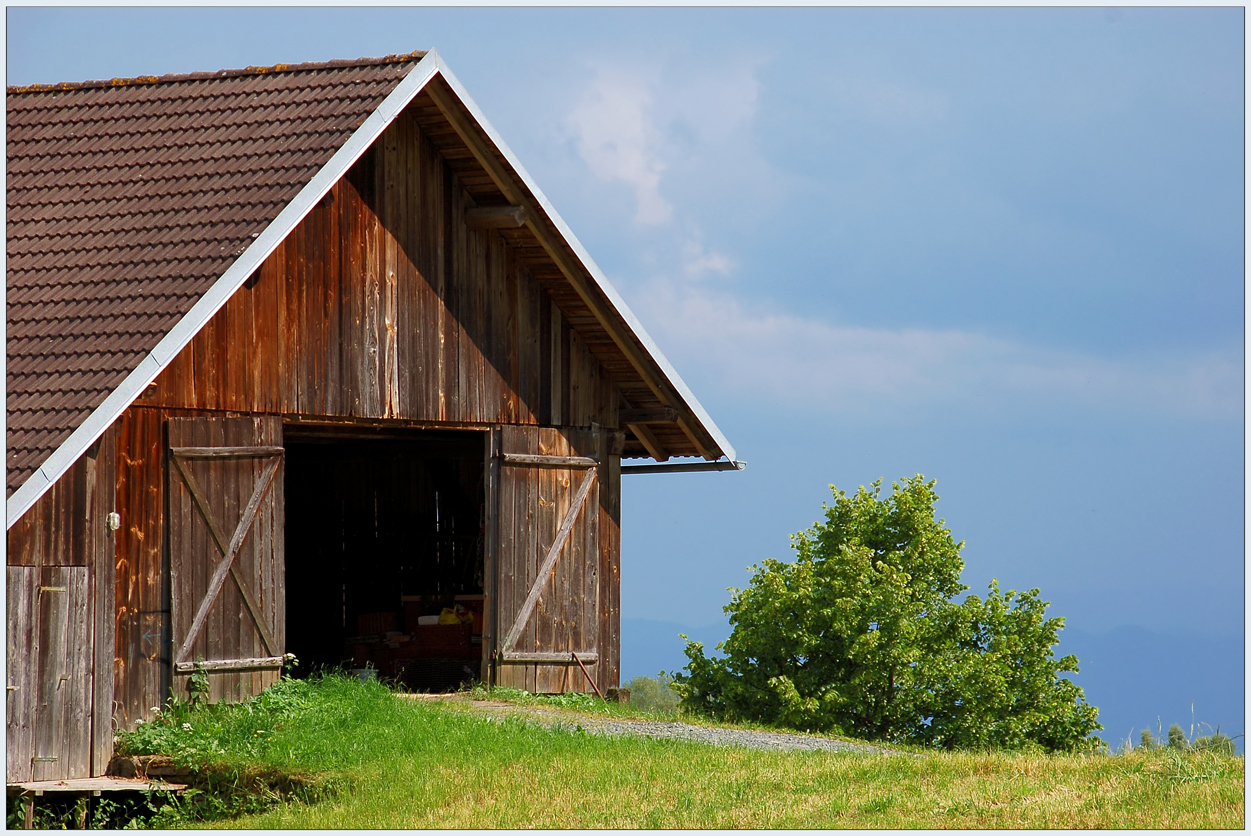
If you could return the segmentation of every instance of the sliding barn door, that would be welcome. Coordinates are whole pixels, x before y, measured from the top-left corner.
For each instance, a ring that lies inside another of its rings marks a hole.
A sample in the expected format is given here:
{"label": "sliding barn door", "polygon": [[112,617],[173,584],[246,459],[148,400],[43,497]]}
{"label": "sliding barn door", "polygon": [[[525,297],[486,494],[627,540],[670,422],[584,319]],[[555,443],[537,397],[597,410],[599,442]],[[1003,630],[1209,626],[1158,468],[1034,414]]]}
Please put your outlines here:
{"label": "sliding barn door", "polygon": [[210,699],[238,700],[258,693],[279,678],[285,639],[282,419],[271,417],[223,418],[196,417],[170,419],[168,457],[172,680],[175,693],[185,697],[191,675],[198,666],[207,673]]}
{"label": "sliding barn door", "polygon": [[599,659],[599,507],[603,454],[602,433],[527,426],[506,426],[493,431],[492,470],[494,506],[492,515],[496,618],[491,622],[496,684],[543,693],[592,690],[587,674],[594,677]]}

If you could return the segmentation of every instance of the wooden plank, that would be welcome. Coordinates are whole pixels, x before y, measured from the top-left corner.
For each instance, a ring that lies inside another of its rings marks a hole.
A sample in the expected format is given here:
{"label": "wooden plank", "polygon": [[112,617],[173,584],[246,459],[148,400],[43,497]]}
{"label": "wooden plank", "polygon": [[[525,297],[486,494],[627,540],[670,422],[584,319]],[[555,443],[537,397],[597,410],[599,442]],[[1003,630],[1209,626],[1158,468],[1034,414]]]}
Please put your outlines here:
{"label": "wooden plank", "polygon": [[[519,554],[522,562],[519,577],[524,577],[524,582],[513,590],[518,622],[524,626],[519,639],[513,644],[505,640],[503,648],[507,650],[520,648],[531,651],[535,650],[535,626],[530,618],[520,618],[529,592],[540,578],[541,554],[537,524],[539,472],[531,467],[518,471],[524,492],[521,498],[524,513],[518,514],[521,525]],[[539,434],[531,428],[515,427],[514,431],[524,440],[522,449],[531,454],[544,452],[539,442]],[[525,690],[537,692],[537,668],[533,666],[523,668]],[[515,336],[515,329],[510,329],[509,333]]]}
{"label": "wooden plank", "polygon": [[41,795],[51,793],[91,793],[114,792],[132,792],[157,790],[180,791],[186,789],[187,785],[156,780],[101,776],[63,780],[10,782],[7,788],[8,795]]}
{"label": "wooden plank", "polygon": [[90,775],[103,775],[113,750],[114,656],[116,639],[115,586],[115,535],[106,522],[109,513],[116,509],[116,445],[117,429],[115,424],[102,435],[96,457],[95,477],[90,506],[91,558],[91,591],[93,620],[91,638],[93,683],[91,723],[92,737]]}
{"label": "wooden plank", "polygon": [[[550,554],[550,547],[556,540],[564,514],[558,515],[562,499],[568,505],[567,489],[562,490],[560,483],[562,475],[568,482],[567,471],[560,471],[550,468],[537,469],[536,544],[538,554]],[[562,606],[557,576],[561,567],[559,561],[552,561],[550,571],[546,573],[540,565],[534,584],[540,588],[535,598],[533,615],[534,639],[533,649],[536,653],[557,649],[555,623]],[[535,692],[544,693],[553,691],[552,670],[540,667],[535,670],[536,681]],[[537,431],[541,449],[560,453],[567,452],[552,446],[554,431],[539,427]]]}
{"label": "wooden plank", "polygon": [[93,738],[91,733],[92,701],[94,687],[92,642],[94,613],[91,591],[91,570],[86,567],[64,567],[57,572],[64,580],[53,579],[53,583],[63,582],[67,588],[67,629],[69,662],[68,666],[69,680],[60,684],[69,691],[65,747],[65,761],[62,775],[57,777],[72,778],[91,777]]}
{"label": "wooden plank", "polygon": [[37,608],[37,589],[39,585],[39,568],[25,566],[8,566],[6,572],[7,598],[6,713],[6,776],[9,783],[30,780],[34,753],[34,728],[37,699],[37,628],[39,622]]}
{"label": "wooden plank", "polygon": [[199,460],[206,459],[252,459],[262,457],[280,455],[284,454],[284,447],[275,445],[257,445],[255,446],[193,447],[171,447],[170,452],[179,458]]}
{"label": "wooden plank", "polygon": [[[560,664],[577,665],[572,652],[566,651],[541,652],[519,651],[501,651],[497,656],[497,661],[502,664]],[[577,651],[577,657],[581,659],[583,663],[590,665],[599,662],[599,654],[594,651]]]}
{"label": "wooden plank", "polygon": [[512,453],[504,452],[501,457],[504,464],[531,467],[566,469],[588,469],[597,467],[599,462],[598,458],[581,456],[564,456]]}
{"label": "wooden plank", "polygon": [[605,466],[606,474],[601,483],[601,491],[607,493],[600,505],[598,532],[600,558],[598,572],[597,616],[599,621],[597,646],[604,650],[607,662],[597,673],[601,689],[620,686],[620,576],[621,460],[619,455],[610,455]]}
{"label": "wooden plank", "polygon": [[57,780],[73,777],[87,777],[90,770],[91,735],[82,733],[89,716],[91,683],[88,606],[88,569],[84,567],[45,567],[39,570],[40,585],[36,592],[37,627],[36,664],[37,675],[33,754],[31,780]]}
{"label": "wooden plank", "polygon": [[489,318],[494,337],[491,369],[493,373],[492,380],[499,398],[498,420],[519,424],[523,412],[519,393],[521,384],[520,367],[521,341],[518,328],[521,317],[520,279],[518,270],[504,270],[492,284],[492,294],[487,301],[490,305]]}
{"label": "wooden plank", "polygon": [[[497,650],[503,637],[501,625],[511,625],[515,619],[519,601],[515,596],[515,591],[520,581],[518,577],[518,555],[521,550],[516,539],[517,528],[518,474],[504,472],[499,458],[493,458],[493,467],[496,474],[499,494],[499,513],[495,528],[497,532],[494,539],[498,564],[496,607],[497,617],[493,639],[493,650]],[[514,445],[513,427],[500,427],[492,431],[498,439],[494,449],[495,454]],[[516,678],[515,671],[496,672],[496,684],[508,687],[515,687]]]}
{"label": "wooden plank", "polygon": [[499,431],[493,428],[484,439],[484,466],[486,470],[483,527],[484,537],[482,654],[479,677],[485,684],[495,685],[491,661],[495,646],[499,586],[498,582],[499,550],[498,523],[499,517],[500,465],[496,454],[499,450]]}
{"label": "wooden plank", "polygon": [[280,669],[284,661],[284,656],[270,656],[249,658],[218,660],[204,660],[196,662],[184,661],[174,663],[175,670],[181,673],[191,673],[199,667],[206,671],[249,671],[263,669]]}
{"label": "wooden plank", "polygon": [[515,622],[509,631],[502,646],[506,651],[511,649],[528,621],[543,587],[550,577],[551,570],[561,553],[575,521],[585,502],[587,496],[596,480],[596,472],[592,469],[583,477],[569,510],[562,521],[560,528],[538,571],[537,576],[519,611]]}

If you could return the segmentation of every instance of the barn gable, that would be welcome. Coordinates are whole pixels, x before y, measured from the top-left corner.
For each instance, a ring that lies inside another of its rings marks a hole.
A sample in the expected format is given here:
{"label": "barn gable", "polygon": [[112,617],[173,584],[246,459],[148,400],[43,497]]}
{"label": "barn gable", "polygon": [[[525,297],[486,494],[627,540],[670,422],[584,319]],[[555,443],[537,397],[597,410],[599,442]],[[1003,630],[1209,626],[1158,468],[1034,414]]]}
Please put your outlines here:
{"label": "barn gable", "polygon": [[695,456],[734,463],[733,449],[435,52],[385,58],[113,82],[40,86],[9,90],[7,516],[10,527],[160,373],[403,112],[449,165],[469,195],[472,226],[497,230],[619,386],[626,427],[625,456]]}

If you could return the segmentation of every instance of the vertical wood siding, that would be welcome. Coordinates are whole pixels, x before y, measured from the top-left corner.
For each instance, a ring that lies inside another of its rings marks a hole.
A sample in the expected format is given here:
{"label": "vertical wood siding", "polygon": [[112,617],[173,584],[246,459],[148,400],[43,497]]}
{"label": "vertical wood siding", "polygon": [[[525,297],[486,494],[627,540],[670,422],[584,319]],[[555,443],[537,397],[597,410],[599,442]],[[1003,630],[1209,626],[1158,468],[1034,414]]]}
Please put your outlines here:
{"label": "vertical wood siding", "polygon": [[474,205],[451,171],[411,118],[402,117],[387,131],[163,373],[143,403],[175,408],[485,424],[616,425],[614,388],[594,356],[499,232],[466,228],[462,217]]}
{"label": "vertical wood siding", "polygon": [[122,523],[116,537],[115,613],[116,625],[114,668],[116,725],[120,728],[133,728],[137,720],[149,717],[151,707],[161,705],[168,696],[168,575],[165,545],[165,490],[163,416],[160,410],[132,406],[117,423],[117,507]]}
{"label": "vertical wood siding", "polygon": [[[115,509],[114,483],[116,430],[111,428],[7,533],[8,565],[29,568],[35,595],[21,600],[22,580],[8,597],[7,605],[10,628],[9,670],[30,677],[39,669],[38,647],[33,643],[25,654],[13,644],[14,631],[25,630],[31,643],[39,633],[41,620],[49,621],[50,638],[42,643],[46,654],[61,644],[74,650],[73,660],[56,661],[61,665],[81,662],[85,674],[73,668],[80,682],[60,690],[54,703],[71,713],[74,724],[70,730],[42,729],[44,747],[61,745],[62,738],[70,734],[77,743],[72,755],[46,755],[60,761],[39,761],[34,773],[71,777],[103,774],[112,750],[114,701],[112,671],[115,535],[107,528],[107,515]],[[64,585],[53,580],[38,581],[42,573],[57,572],[69,566],[82,569],[72,575],[72,624],[65,624],[47,608],[71,600],[60,593],[37,594],[38,586],[57,587]],[[17,757],[31,771],[36,739],[27,735],[20,730],[9,746],[9,767]],[[37,711],[35,695],[29,693],[21,699],[25,711]],[[61,713],[44,710],[45,723],[62,723]],[[103,670],[106,674],[93,678],[92,669]],[[72,700],[73,706],[56,701],[62,697]],[[11,704],[10,721],[16,708]],[[62,766],[73,770],[62,774]]]}
{"label": "vertical wood siding", "polygon": [[90,570],[87,566],[7,566],[10,612],[8,650],[9,683],[6,773],[8,782],[55,780],[91,775],[94,737],[89,732],[92,721],[93,670],[92,645],[94,607],[91,595]]}

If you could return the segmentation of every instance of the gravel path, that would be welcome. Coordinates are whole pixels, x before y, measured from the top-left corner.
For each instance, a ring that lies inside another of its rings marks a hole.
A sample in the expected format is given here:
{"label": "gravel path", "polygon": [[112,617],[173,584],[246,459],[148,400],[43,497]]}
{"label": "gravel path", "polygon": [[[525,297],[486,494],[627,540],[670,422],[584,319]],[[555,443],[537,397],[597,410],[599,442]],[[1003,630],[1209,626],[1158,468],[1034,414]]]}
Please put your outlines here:
{"label": "gravel path", "polygon": [[517,718],[552,728],[580,728],[591,733],[683,740],[721,746],[736,746],[760,750],[785,751],[808,751],[821,750],[885,755],[895,753],[878,747],[801,734],[709,727],[673,721],[653,721],[618,718],[596,717],[565,710],[540,706],[526,706],[496,701],[472,701],[464,700],[463,704],[476,713],[503,718]]}

